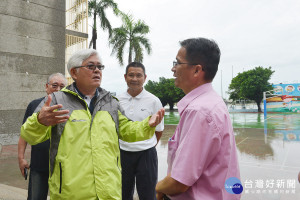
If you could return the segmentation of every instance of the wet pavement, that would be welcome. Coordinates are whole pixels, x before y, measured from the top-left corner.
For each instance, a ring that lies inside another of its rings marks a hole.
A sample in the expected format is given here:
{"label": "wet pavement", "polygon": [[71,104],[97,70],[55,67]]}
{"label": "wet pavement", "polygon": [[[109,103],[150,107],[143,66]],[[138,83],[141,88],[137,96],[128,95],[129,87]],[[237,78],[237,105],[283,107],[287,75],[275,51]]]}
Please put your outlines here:
{"label": "wet pavement", "polygon": [[[28,181],[25,181],[20,172],[18,165],[17,145],[9,145],[1,146],[0,144],[0,200],[22,200],[27,199],[27,190]],[[29,145],[25,153],[25,158],[30,158],[30,151],[31,149]]]}
{"label": "wet pavement", "polygon": [[[238,154],[241,176],[241,182],[243,186],[242,200],[296,200],[300,199],[300,185],[298,181],[298,174],[300,171],[300,114],[282,114],[276,113],[268,114],[265,121],[263,113],[229,113],[233,123]],[[167,144],[168,138],[172,136],[176,126],[173,126],[173,133],[164,132],[163,137],[157,147],[159,158],[159,179],[163,178],[166,174],[167,168]],[[167,113],[167,123],[178,123],[179,117],[178,113]]]}
{"label": "wet pavement", "polygon": [[[26,182],[22,175],[19,168],[18,161],[18,152],[17,145],[4,145],[6,146],[2,146],[2,150],[0,154],[0,183],[24,189],[27,189],[28,179]],[[25,152],[25,158],[29,161],[30,157],[30,153],[31,149],[29,144]]]}
{"label": "wet pavement", "polygon": [[[300,185],[297,177],[300,170],[300,114],[287,115],[277,114],[269,114],[266,121],[262,113],[230,113],[233,122],[241,174],[241,182],[244,189],[241,200],[295,200],[300,199]],[[18,167],[17,152],[17,145],[6,145],[2,147],[0,155],[0,200],[21,199],[26,199],[27,191],[26,191],[28,182],[21,175]],[[166,125],[164,133],[157,147],[159,172],[158,173],[159,180],[166,176],[167,168],[167,142],[174,132],[176,125]],[[27,148],[25,157],[29,159],[30,155],[30,148]],[[178,117],[175,113],[172,115],[175,124]],[[5,196],[8,192],[11,197]]]}

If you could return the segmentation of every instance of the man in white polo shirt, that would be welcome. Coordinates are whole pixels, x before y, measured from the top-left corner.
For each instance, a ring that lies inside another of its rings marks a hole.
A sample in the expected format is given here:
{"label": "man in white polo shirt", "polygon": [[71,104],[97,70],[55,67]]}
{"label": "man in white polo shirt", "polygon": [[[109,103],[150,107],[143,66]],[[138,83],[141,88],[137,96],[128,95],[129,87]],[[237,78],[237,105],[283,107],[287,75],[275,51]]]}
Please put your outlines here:
{"label": "man in white polo shirt", "polygon": [[[155,187],[157,182],[157,164],[158,166],[157,153],[155,147],[161,137],[164,126],[163,120],[156,128],[155,134],[151,139],[130,143],[120,140],[122,175],[122,200],[132,200],[134,191],[135,181],[139,199],[144,200],[152,200],[156,199]],[[162,106],[160,100],[155,96],[144,89],[143,85],[146,79],[145,68],[143,64],[138,62],[131,62],[126,68],[126,72],[124,76],[126,83],[127,81],[128,88],[126,92],[117,97],[118,98],[122,107],[125,111],[126,116],[133,121],[139,121],[144,119],[150,115],[155,114]]]}

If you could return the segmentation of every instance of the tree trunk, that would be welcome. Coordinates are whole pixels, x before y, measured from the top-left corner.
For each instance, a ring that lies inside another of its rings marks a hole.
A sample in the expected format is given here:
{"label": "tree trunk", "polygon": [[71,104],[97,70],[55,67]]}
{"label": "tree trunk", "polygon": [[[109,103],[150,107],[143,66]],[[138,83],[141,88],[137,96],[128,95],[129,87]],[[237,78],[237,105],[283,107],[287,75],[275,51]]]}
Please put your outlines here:
{"label": "tree trunk", "polygon": [[258,112],[262,112],[261,107],[260,105],[261,101],[256,101],[258,109]]}
{"label": "tree trunk", "polygon": [[129,51],[128,64],[132,62],[132,52],[131,39],[129,41]]}
{"label": "tree trunk", "polygon": [[97,15],[96,17],[96,12],[94,12],[94,24],[93,28],[92,37],[93,49],[97,50],[96,49],[96,45],[97,35],[96,23],[96,19]]}
{"label": "tree trunk", "polygon": [[170,110],[174,110],[174,103],[169,103]]}

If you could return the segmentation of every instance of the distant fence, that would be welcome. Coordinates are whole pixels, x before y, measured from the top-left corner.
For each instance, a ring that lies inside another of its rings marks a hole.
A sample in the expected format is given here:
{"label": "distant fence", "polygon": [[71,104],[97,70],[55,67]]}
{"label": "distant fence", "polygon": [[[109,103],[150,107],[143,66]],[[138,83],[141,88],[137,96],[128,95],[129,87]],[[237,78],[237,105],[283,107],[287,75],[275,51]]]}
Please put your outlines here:
{"label": "distant fence", "polygon": [[[257,103],[251,100],[247,100],[241,99],[239,100],[238,100],[230,102],[225,102],[230,113],[231,112],[257,112],[258,110]],[[263,111],[263,104],[261,104],[261,107]]]}

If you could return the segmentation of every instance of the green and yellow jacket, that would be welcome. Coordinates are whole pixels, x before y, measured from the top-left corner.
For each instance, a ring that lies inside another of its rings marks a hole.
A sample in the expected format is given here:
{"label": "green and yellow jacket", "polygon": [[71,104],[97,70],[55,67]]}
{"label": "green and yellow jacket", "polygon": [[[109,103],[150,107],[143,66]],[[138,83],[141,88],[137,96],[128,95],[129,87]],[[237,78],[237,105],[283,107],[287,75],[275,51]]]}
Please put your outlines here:
{"label": "green and yellow jacket", "polygon": [[90,112],[86,103],[76,91],[74,85],[71,85],[61,91],[52,94],[52,105],[58,104],[62,104],[64,109],[68,109],[70,117],[67,122],[59,124],[55,126],[45,126],[39,123],[37,119],[37,112],[28,118],[21,128],[21,137],[32,145],[40,143],[50,138],[49,188],[50,192],[50,197],[55,200],[60,199],[73,200],[77,199],[92,200],[100,200],[121,199],[121,167],[120,162],[119,139],[129,142],[141,141],[152,137],[155,130],[148,125],[148,118],[141,122],[134,122],[129,120],[123,113],[117,100],[108,92],[101,88],[97,89],[99,94],[95,102],[95,107],[93,113]]}

